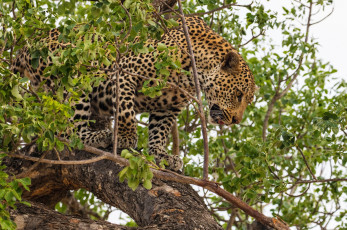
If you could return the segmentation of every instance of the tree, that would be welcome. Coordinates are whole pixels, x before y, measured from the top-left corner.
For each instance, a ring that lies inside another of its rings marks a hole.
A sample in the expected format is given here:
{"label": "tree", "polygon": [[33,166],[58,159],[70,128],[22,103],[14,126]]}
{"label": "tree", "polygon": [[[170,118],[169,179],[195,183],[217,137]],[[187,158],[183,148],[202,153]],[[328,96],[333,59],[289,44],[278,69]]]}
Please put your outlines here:
{"label": "tree", "polygon": [[[200,137],[205,126],[200,126],[200,118],[193,103],[183,111],[172,134],[173,143],[167,147],[175,153],[178,145],[184,161],[184,176],[163,170],[149,170],[145,158],[147,143],[146,123],[149,115],[143,114],[137,118],[143,125],[138,127],[139,139],[138,148],[144,148],[141,155],[124,151],[122,155],[127,160],[104,151],[84,146],[72,133],[68,142],[57,135],[73,128],[68,119],[72,114],[70,103],[87,91],[103,77],[97,66],[91,66],[92,60],[108,65],[130,49],[136,52],[147,52],[142,45],[149,37],[158,38],[170,28],[177,25],[174,20],[180,13],[174,1],[156,1],[153,5],[148,1],[58,1],[3,1],[0,5],[1,23],[0,40],[0,93],[1,106],[0,115],[0,143],[2,164],[0,174],[0,211],[1,228],[10,229],[14,227],[14,221],[18,226],[61,226],[68,223],[70,228],[113,227],[109,223],[90,221],[107,219],[111,205],[128,213],[140,227],[151,227],[155,229],[186,229],[190,228],[220,229],[257,229],[257,222],[252,223],[255,218],[266,225],[278,228],[285,225],[279,220],[299,229],[334,227],[341,230],[347,227],[345,204],[342,197],[347,193],[346,176],[347,111],[346,83],[341,81],[331,88],[326,85],[330,77],[336,70],[328,63],[324,63],[317,54],[319,43],[310,36],[310,28],[321,22],[332,9],[332,1],[292,1],[290,6],[283,7],[281,21],[272,10],[266,10],[263,4],[254,2],[248,5],[241,5],[234,1],[185,1],[182,8],[185,14],[202,16],[208,24],[238,49],[252,70],[259,90],[254,103],[248,107],[241,125],[230,128],[207,125],[209,139]],[[39,59],[49,56],[44,38],[48,31],[57,27],[61,32],[60,41],[69,41],[72,45],[61,50],[54,60],[54,65],[45,69],[44,73],[63,76],[55,94],[33,91],[29,84],[29,80],[13,74],[10,70],[17,51],[25,45],[31,49],[32,65],[37,65]],[[123,167],[130,163],[147,167],[139,177],[144,184],[120,183],[119,176],[127,177]],[[164,52],[158,71],[158,76],[166,74],[160,69],[180,67]],[[199,179],[203,173],[202,154],[206,148],[206,142],[209,147],[208,181]],[[268,33],[272,30],[280,30],[283,38],[279,48],[271,44]],[[96,122],[91,124],[96,129],[103,129],[111,121],[95,118]],[[144,85],[143,92],[155,96],[160,92],[160,88]],[[204,188],[202,198],[187,184],[194,184]],[[65,216],[48,209],[54,207],[62,213],[78,214],[82,217]],[[98,36],[98,42],[90,43],[93,34]],[[256,213],[277,217],[274,221]],[[69,102],[63,95],[64,90],[70,93]],[[78,42],[79,36],[84,36],[85,43]],[[171,47],[161,47],[164,51]],[[35,202],[45,203],[45,207]],[[247,204],[254,208],[249,210]]]}

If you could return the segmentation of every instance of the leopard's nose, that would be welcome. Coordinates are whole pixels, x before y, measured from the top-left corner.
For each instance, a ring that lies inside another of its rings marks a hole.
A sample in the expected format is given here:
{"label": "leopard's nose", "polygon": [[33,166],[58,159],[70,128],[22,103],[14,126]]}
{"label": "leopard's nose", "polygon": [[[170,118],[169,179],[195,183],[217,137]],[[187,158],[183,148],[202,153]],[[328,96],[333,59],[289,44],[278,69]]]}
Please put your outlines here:
{"label": "leopard's nose", "polygon": [[237,116],[233,116],[232,119],[232,124],[239,124],[240,122],[240,120],[235,117]]}

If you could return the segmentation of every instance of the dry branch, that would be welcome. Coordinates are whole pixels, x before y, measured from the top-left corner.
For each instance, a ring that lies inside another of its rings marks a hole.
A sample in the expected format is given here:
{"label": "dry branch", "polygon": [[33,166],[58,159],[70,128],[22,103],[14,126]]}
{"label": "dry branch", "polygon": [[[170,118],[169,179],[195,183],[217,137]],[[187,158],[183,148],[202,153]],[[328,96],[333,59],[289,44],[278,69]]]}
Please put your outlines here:
{"label": "dry branch", "polygon": [[[296,70],[286,79],[290,79],[290,82],[289,82],[284,90],[280,92],[280,86],[283,80],[279,80],[275,93],[270,102],[268,105],[268,107],[264,120],[263,125],[262,136],[264,143],[266,140],[266,136],[267,136],[266,132],[269,124],[269,120],[275,106],[276,102],[284,96],[286,95],[293,85],[295,81],[299,75],[301,67],[303,63],[305,53],[303,50],[299,58],[298,64]],[[305,36],[305,43],[309,42],[308,41],[309,35],[309,31],[311,24],[312,26],[311,21],[313,2],[310,2],[307,22]]]}
{"label": "dry branch", "polygon": [[197,68],[196,66],[194,54],[192,46],[190,39],[189,33],[182,7],[181,0],[178,0],[179,10],[182,23],[183,30],[186,38],[188,49],[188,51],[190,55],[191,64],[194,80],[197,98],[198,108],[199,113],[200,117],[201,129],[202,134],[204,143],[204,159],[203,176],[204,180],[208,180],[208,171],[209,153],[208,138],[207,134],[206,119],[204,114],[201,96],[201,89],[200,84],[198,78]]}

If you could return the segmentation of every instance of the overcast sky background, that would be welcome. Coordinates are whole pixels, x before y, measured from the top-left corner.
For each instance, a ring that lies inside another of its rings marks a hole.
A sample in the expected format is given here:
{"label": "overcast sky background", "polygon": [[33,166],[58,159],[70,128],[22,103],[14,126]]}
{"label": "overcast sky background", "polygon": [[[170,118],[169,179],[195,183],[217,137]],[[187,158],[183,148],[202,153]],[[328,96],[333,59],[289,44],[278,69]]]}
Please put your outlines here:
{"label": "overcast sky background", "polygon": [[319,53],[322,59],[331,63],[339,72],[333,75],[341,79],[347,80],[347,20],[347,0],[334,0],[334,11],[331,16],[324,21],[315,26],[312,27],[312,33],[315,38],[317,38],[321,46]]}
{"label": "overcast sky background", "polygon": [[[331,88],[337,81],[341,81],[343,79],[347,82],[347,0],[334,0],[334,12],[326,19],[322,22],[310,28],[310,36],[315,38],[319,45],[317,58],[330,63],[338,72],[330,76],[337,79],[328,84]],[[265,8],[281,12],[283,4],[290,3],[290,1],[276,0],[271,0],[268,2],[264,2]],[[119,219],[120,212],[117,211],[110,214],[109,221],[119,224],[123,224],[128,221]],[[275,44],[280,44],[282,38],[279,33],[269,31],[267,35],[271,37]],[[326,12],[318,14],[321,15],[314,18],[314,22],[322,18],[326,15],[330,13],[331,8],[326,10]],[[329,229],[334,229],[334,222],[330,222]],[[126,217],[126,214],[121,214],[121,217]]]}
{"label": "overcast sky background", "polygon": [[[333,3],[334,10],[332,14],[327,18],[323,21],[315,25],[311,26],[310,31],[310,36],[316,39],[320,45],[318,49],[318,53],[317,58],[330,63],[334,68],[339,71],[331,77],[347,80],[347,9],[347,0],[334,0]],[[281,12],[282,10],[282,6],[286,3],[290,3],[290,1],[276,0],[272,0],[267,3],[263,4],[269,9]],[[320,13],[316,16],[313,17],[313,22],[317,21],[330,13],[331,8],[327,8],[325,12]],[[282,40],[276,33],[274,33],[269,35],[271,35],[274,42]]]}

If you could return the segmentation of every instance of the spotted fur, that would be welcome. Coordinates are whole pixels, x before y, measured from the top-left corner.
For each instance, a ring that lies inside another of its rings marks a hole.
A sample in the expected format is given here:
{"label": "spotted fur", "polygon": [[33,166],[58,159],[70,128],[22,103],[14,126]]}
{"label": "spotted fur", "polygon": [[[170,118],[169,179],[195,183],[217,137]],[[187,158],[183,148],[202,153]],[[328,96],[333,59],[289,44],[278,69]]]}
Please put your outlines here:
{"label": "spotted fur", "polygon": [[[209,28],[201,19],[194,17],[188,17],[187,23],[195,56],[200,85],[208,101],[210,110],[209,121],[214,124],[221,124],[230,125],[240,123],[247,105],[252,102],[255,89],[254,78],[248,66],[238,52],[225,40]],[[156,156],[157,161],[164,159],[169,163],[169,167],[174,170],[179,170],[183,163],[178,156],[168,155],[165,150],[167,137],[174,121],[180,112],[187,104],[189,100],[186,95],[181,92],[176,88],[169,87],[162,90],[162,95],[154,98],[143,95],[140,91],[144,81],[142,77],[128,75],[122,71],[119,78],[119,115],[118,148],[135,148],[137,143],[137,127],[135,115],[144,112],[149,112],[149,152]],[[115,75],[105,70],[110,77],[94,88],[90,95],[83,95],[79,102],[74,105],[75,111],[73,120],[85,120],[86,122],[77,122],[78,134],[85,144],[97,147],[107,147],[112,145],[113,135],[111,130],[93,130],[88,127],[87,122],[92,115],[111,117],[115,109],[116,94]],[[19,72],[30,79],[35,88],[45,79],[44,89],[48,90],[53,87],[56,76],[44,77],[43,72],[47,65],[52,65],[52,59],[40,60],[38,68],[34,69],[31,65],[31,58],[26,47],[18,55],[14,63],[14,72]],[[152,78],[156,77],[155,59],[153,52],[135,55],[131,53],[120,60],[120,67],[124,70],[138,74],[145,77]],[[195,89],[193,75],[186,75],[172,71],[168,81],[194,95]],[[186,40],[182,29],[176,29],[163,36],[160,42],[170,46],[176,46],[175,39],[182,48],[187,50]],[[191,71],[191,61],[187,54],[181,51],[178,55],[182,64],[183,69]],[[51,43],[49,49],[55,49],[57,45],[58,30],[52,30],[48,38]],[[156,48],[158,41],[149,40],[146,45],[152,45]],[[115,68],[113,63],[109,68]]]}

